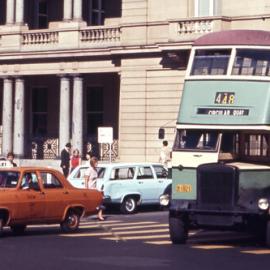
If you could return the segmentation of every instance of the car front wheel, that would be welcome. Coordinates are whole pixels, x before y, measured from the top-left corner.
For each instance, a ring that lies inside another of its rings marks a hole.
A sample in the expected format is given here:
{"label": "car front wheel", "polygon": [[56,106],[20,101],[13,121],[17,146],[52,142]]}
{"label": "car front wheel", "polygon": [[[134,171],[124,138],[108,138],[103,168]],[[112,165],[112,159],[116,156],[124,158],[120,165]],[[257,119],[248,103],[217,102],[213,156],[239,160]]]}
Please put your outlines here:
{"label": "car front wheel", "polygon": [[123,201],[120,208],[121,213],[126,214],[130,214],[134,213],[137,209],[137,202],[135,198],[133,197],[126,197]]}
{"label": "car front wheel", "polygon": [[19,235],[20,235],[24,233],[26,228],[26,225],[14,225],[10,227],[12,232],[14,233],[12,234]]}
{"label": "car front wheel", "polygon": [[73,211],[69,211],[66,216],[64,221],[60,224],[63,232],[68,233],[74,232],[78,229],[80,222],[80,215]]}
{"label": "car front wheel", "polygon": [[4,220],[1,216],[0,218],[0,238],[3,234],[3,232]]}
{"label": "car front wheel", "polygon": [[188,236],[188,231],[186,222],[182,219],[177,217],[169,217],[169,225],[170,237],[173,244],[185,244],[187,240]]}

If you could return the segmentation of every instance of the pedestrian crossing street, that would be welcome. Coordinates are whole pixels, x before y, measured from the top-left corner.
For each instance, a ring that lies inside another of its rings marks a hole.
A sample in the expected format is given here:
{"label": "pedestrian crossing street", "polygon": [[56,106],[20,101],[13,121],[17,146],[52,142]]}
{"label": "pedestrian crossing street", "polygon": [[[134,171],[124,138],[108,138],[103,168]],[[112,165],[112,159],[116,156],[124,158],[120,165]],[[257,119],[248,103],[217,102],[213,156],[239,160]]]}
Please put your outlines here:
{"label": "pedestrian crossing street", "polygon": [[[168,224],[154,221],[125,222],[120,220],[108,220],[103,222],[95,221],[86,221],[81,223],[79,233],[69,234],[60,234],[61,237],[75,238],[86,237],[96,237],[102,240],[120,242],[137,241],[136,240],[148,245],[161,246],[173,246],[170,240]],[[219,232],[189,231],[189,239],[187,243],[188,248],[203,250],[210,250],[239,249],[239,247],[232,245],[220,244],[230,240],[234,240],[230,242],[251,238],[248,236],[244,236],[237,233],[229,232]],[[240,248],[240,252],[244,254],[263,255],[270,255],[270,249],[262,247],[244,247]],[[214,244],[218,242],[221,243]]]}

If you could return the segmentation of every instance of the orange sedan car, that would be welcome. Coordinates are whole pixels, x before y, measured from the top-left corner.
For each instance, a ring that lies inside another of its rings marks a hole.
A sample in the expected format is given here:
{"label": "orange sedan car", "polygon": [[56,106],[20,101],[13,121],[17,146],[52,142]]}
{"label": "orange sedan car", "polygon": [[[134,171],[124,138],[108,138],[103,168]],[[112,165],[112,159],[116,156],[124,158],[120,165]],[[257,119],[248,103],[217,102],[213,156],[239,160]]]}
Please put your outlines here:
{"label": "orange sedan car", "polygon": [[74,188],[59,171],[53,169],[38,167],[16,167],[14,168],[0,168],[0,236],[3,232],[3,226],[10,226],[11,230],[16,234],[23,233],[29,224],[41,224],[60,223],[61,229],[65,232],[73,232],[78,229],[81,217],[97,213],[97,208],[101,203],[103,194],[95,189],[90,190]]}

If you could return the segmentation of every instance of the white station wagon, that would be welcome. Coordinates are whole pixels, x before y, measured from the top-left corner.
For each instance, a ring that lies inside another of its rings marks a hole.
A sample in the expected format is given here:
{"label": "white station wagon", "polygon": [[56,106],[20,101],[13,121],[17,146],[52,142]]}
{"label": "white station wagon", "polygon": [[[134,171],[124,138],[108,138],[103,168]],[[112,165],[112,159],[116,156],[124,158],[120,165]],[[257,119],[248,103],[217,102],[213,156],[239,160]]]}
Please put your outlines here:
{"label": "white station wagon", "polygon": [[[160,204],[160,196],[165,195],[171,187],[171,179],[167,179],[167,171],[160,163],[112,163],[110,164],[98,164],[98,178],[96,183],[96,187],[104,193],[104,204],[106,205],[119,204],[121,212],[126,214],[133,213],[137,210],[137,205],[156,204]],[[87,165],[80,165],[68,177],[69,182],[74,186],[80,188],[85,188],[85,183],[84,178],[85,172],[88,167]]]}

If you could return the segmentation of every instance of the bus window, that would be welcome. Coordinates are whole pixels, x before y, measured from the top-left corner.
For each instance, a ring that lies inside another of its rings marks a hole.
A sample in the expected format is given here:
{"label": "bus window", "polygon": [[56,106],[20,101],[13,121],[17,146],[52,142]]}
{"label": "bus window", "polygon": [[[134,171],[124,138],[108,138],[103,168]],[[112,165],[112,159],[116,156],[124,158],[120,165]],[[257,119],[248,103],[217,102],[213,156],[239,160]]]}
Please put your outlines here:
{"label": "bus window", "polygon": [[237,50],[237,52],[232,71],[232,75],[243,75],[262,76],[270,76],[269,68],[270,58],[269,51],[258,50],[254,50],[240,49],[242,50]]}
{"label": "bus window", "polygon": [[191,75],[224,75],[227,73],[227,69],[231,50],[197,50],[195,55],[191,72]]}
{"label": "bus window", "polygon": [[270,152],[269,137],[270,135],[266,134],[245,134],[244,141],[245,139],[244,148],[244,152],[245,156],[250,157],[257,157],[255,158],[262,157],[268,157],[270,156]]}
{"label": "bus window", "polygon": [[174,150],[186,150],[207,151],[213,151],[216,149],[218,138],[218,133],[215,131],[211,131],[191,130],[177,130],[177,133],[174,145]]}

